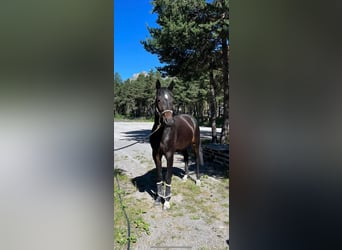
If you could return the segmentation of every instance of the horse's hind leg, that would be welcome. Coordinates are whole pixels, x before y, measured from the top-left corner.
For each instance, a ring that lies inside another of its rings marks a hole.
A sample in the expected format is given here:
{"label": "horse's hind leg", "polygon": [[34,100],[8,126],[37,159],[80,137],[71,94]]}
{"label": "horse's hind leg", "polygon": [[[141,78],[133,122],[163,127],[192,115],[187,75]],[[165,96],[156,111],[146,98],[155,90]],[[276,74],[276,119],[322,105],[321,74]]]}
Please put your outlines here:
{"label": "horse's hind leg", "polygon": [[188,166],[188,162],[189,156],[188,151],[186,148],[183,152],[185,167],[185,173],[182,179],[185,180],[187,180],[187,178],[189,174]]}
{"label": "horse's hind leg", "polygon": [[200,185],[200,181],[199,168],[200,165],[203,165],[203,157],[200,142],[196,142],[198,143],[193,144],[193,149],[195,153],[196,161],[196,185]]}
{"label": "horse's hind leg", "polygon": [[153,151],[153,158],[156,166],[157,172],[157,182],[156,184],[157,188],[157,192],[156,196],[155,205],[159,205],[161,202],[161,197],[163,197],[162,182],[163,184],[162,177],[162,173],[161,156],[162,155],[154,150]]}
{"label": "horse's hind leg", "polygon": [[172,171],[173,165],[173,153],[169,153],[166,155],[167,163],[167,170],[166,177],[165,190],[165,194],[164,198],[165,200],[163,209],[169,209],[170,207],[171,192]]}

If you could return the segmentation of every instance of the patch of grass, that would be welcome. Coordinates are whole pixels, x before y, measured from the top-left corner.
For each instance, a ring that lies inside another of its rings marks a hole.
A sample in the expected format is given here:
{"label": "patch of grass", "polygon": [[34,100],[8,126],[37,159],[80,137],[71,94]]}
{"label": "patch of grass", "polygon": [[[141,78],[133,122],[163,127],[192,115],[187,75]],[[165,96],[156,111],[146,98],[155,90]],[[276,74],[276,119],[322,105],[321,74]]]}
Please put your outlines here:
{"label": "patch of grass", "polygon": [[193,215],[189,218],[192,220],[199,220],[201,217],[198,215]]}
{"label": "patch of grass", "polygon": [[[123,174],[123,172],[117,171],[113,173],[118,177],[120,185],[120,190],[118,187],[116,178],[114,178],[114,245],[115,249],[119,249],[128,243],[128,239],[133,244],[137,242],[140,236],[144,233],[150,235],[149,225],[144,219],[144,215],[146,212],[147,203],[142,200],[137,200],[130,196],[128,190],[132,189],[132,185],[130,182],[129,177]],[[128,238],[127,233],[127,223],[120,201],[119,196],[121,196],[123,205],[131,224],[131,231],[130,238]]]}
{"label": "patch of grass", "polygon": [[201,192],[201,191],[200,187],[196,185],[193,181],[189,180],[185,181],[187,182],[181,182],[176,186],[180,186],[176,190],[184,196],[184,199],[190,198],[196,196],[198,196]]}
{"label": "patch of grass", "polygon": [[126,155],[122,155],[114,154],[114,162],[122,160],[127,160],[128,158],[128,156]]}
{"label": "patch of grass", "polygon": [[209,215],[207,214],[211,214],[214,208],[213,207],[211,204],[206,204],[204,200],[203,202],[202,200],[202,202],[198,204],[202,205],[200,204],[205,204],[205,205],[200,206],[201,210],[203,213]]}
{"label": "patch of grass", "polygon": [[114,235],[115,233],[114,238],[117,240],[115,241],[121,245],[127,244],[128,240],[127,239],[127,235],[125,231],[126,230],[116,230],[118,231],[114,232]]}
{"label": "patch of grass", "polygon": [[180,217],[184,216],[184,212],[180,211],[176,211],[178,212],[174,212],[172,215],[175,217]]}
{"label": "patch of grass", "polygon": [[208,225],[212,225],[210,224],[214,223],[214,219],[211,217],[205,217],[204,220]]}
{"label": "patch of grass", "polygon": [[152,234],[150,233],[149,224],[147,222],[146,223],[142,217],[140,217],[134,221],[134,223],[137,229],[138,229],[145,232],[148,235]]}
{"label": "patch of grass", "polygon": [[114,122],[117,121],[124,120],[125,118],[126,117],[120,114],[116,114],[112,117],[114,118]]}
{"label": "patch of grass", "polygon": [[173,216],[184,216],[185,214],[189,214],[191,220],[198,220],[202,218],[206,223],[211,224],[218,220],[225,220],[225,210],[229,207],[228,202],[226,202],[229,197],[229,192],[227,189],[229,182],[227,179],[221,179],[217,181],[213,181],[212,179],[207,176],[203,178],[202,176],[202,181],[200,186],[195,185],[193,181],[189,180],[185,182],[181,181],[176,178],[173,184],[173,190],[183,196],[184,203],[180,206],[184,209],[176,208],[178,209],[173,212]]}
{"label": "patch of grass", "polygon": [[[116,242],[120,245],[126,245],[128,243],[127,232],[124,230],[119,230],[116,236],[117,236],[116,238]],[[129,239],[131,243],[135,243],[137,242],[137,238],[136,236],[131,234]]]}
{"label": "patch of grass", "polygon": [[220,179],[215,185],[211,185],[212,188],[216,189],[215,192],[216,192],[220,195],[220,199],[225,200],[229,198],[229,179]]}
{"label": "patch of grass", "polygon": [[222,207],[229,208],[229,204],[228,203],[224,203],[220,205],[224,206]]}
{"label": "patch of grass", "polygon": [[227,179],[223,179],[222,182],[225,184],[229,185],[229,178],[225,178]]}
{"label": "patch of grass", "polygon": [[212,198],[213,203],[214,202],[218,202],[222,200],[221,198],[215,197],[216,198]]}
{"label": "patch of grass", "polygon": [[189,204],[185,206],[186,209],[188,213],[196,213],[197,211],[196,205],[195,207],[193,204]]}
{"label": "patch of grass", "polygon": [[203,174],[201,177],[201,179],[208,179],[208,175],[207,174]]}

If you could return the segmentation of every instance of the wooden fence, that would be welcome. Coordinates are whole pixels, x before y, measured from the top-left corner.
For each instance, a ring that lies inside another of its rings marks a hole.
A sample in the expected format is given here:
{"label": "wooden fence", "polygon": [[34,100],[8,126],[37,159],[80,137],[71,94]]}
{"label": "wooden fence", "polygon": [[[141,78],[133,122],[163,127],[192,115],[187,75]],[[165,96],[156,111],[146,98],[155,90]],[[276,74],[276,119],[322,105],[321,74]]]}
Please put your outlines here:
{"label": "wooden fence", "polygon": [[208,162],[223,168],[223,169],[226,168],[228,173],[229,169],[229,145],[225,144],[209,144],[203,146],[203,157],[205,162]]}

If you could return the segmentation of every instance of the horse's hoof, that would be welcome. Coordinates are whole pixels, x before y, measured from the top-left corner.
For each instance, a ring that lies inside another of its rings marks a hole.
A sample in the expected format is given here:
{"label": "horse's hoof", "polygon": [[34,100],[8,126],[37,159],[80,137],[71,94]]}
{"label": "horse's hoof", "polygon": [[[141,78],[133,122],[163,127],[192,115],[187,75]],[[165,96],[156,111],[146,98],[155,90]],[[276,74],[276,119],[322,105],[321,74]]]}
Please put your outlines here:
{"label": "horse's hoof", "polygon": [[199,179],[195,181],[197,186],[200,186],[201,185],[201,181]]}
{"label": "horse's hoof", "polygon": [[184,181],[186,181],[188,176],[186,175],[184,175],[182,179]]}
{"label": "horse's hoof", "polygon": [[170,202],[166,201],[165,202],[163,206],[163,209],[166,210],[170,208]]}

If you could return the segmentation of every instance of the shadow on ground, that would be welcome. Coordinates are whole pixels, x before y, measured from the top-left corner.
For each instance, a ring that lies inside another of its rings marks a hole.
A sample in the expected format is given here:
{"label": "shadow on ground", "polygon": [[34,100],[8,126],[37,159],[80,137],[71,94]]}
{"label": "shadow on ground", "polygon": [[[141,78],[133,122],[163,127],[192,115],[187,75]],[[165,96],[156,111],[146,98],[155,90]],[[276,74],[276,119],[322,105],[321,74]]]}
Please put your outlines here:
{"label": "shadow on ground", "polygon": [[[132,184],[141,192],[147,192],[151,197],[155,199],[157,190],[156,189],[156,184],[157,172],[155,167],[154,169],[150,170],[144,174],[131,179]],[[226,170],[219,167],[215,165],[209,163],[205,163],[205,165],[200,168],[200,176],[206,175],[218,179],[227,178],[226,174],[227,174]],[[176,176],[181,179],[184,176],[185,172],[183,168],[173,167],[173,176]],[[189,164],[189,169],[190,177],[194,180],[195,178],[196,164]],[[165,180],[166,171],[166,167],[163,167],[163,177]]]}
{"label": "shadow on ground", "polygon": [[[135,141],[137,143],[149,143],[149,136],[151,132],[151,130],[147,129],[140,129],[142,130],[137,130],[125,132],[123,133],[125,138],[123,140],[131,141]],[[222,178],[226,177],[227,173],[225,169],[224,168],[212,163],[213,162],[205,162],[205,166],[204,166],[200,168],[200,173],[206,175],[211,176],[217,178]],[[211,131],[201,131],[201,140],[207,140],[212,137],[211,136]],[[190,164],[189,167],[189,171],[195,171],[196,165],[194,164]],[[192,158],[194,163],[194,157],[191,150],[189,150],[190,155]],[[124,147],[128,147],[132,145],[131,144],[127,146]],[[218,138],[219,136],[220,132],[219,134],[218,132]],[[119,149],[115,149],[117,150],[121,149],[120,147]]]}
{"label": "shadow on ground", "polygon": [[[154,169],[150,170],[143,175],[131,179],[132,184],[140,191],[138,192],[147,192],[149,195],[155,199],[156,197],[157,190],[156,189],[156,185],[157,171],[155,167]],[[177,167],[173,167],[173,175],[182,178],[184,174],[183,170]],[[166,172],[166,168],[163,168],[163,178],[165,178]]]}
{"label": "shadow on ground", "polygon": [[[150,129],[145,129],[123,132],[125,138],[121,140],[135,141],[139,141],[144,140],[145,143],[149,143],[148,135],[153,131]],[[211,131],[202,131],[201,130],[200,135],[201,140],[210,140],[211,138]],[[217,135],[218,139],[220,137],[220,133],[218,132],[217,131]]]}
{"label": "shadow on ground", "polygon": [[124,134],[124,139],[121,140],[134,141],[142,141],[146,143],[149,143],[149,137],[148,137],[151,132],[151,130],[149,129],[140,129],[142,130],[138,130],[126,132],[122,133]]}

